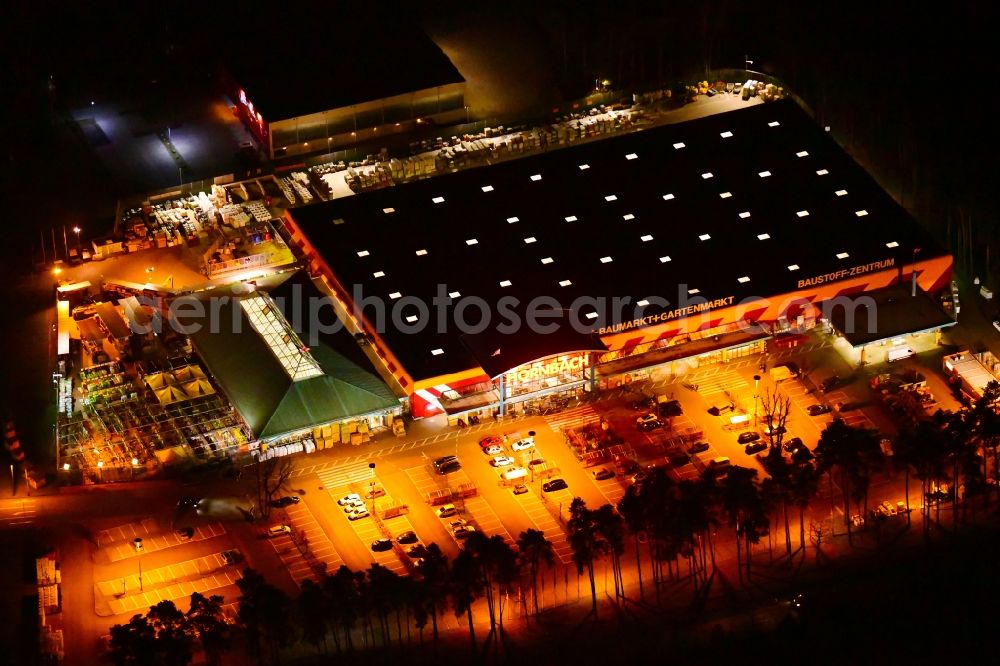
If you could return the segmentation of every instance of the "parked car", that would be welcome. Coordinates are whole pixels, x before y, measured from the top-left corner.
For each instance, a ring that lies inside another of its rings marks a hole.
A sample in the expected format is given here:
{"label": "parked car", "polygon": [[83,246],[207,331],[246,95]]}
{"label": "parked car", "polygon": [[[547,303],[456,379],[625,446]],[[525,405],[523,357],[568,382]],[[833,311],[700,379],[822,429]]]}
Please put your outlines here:
{"label": "parked car", "polygon": [[615,474],[612,470],[602,467],[592,472],[594,479],[599,481],[614,478]]}
{"label": "parked car", "polygon": [[762,437],[758,432],[752,431],[746,431],[739,434],[738,439],[739,444],[747,444],[758,440]]}
{"label": "parked car", "polygon": [[768,443],[761,441],[756,441],[748,444],[745,449],[745,453],[752,454],[757,453],[764,450],[768,448]]}
{"label": "parked car", "polygon": [[397,535],[396,539],[397,543],[402,544],[412,544],[417,542],[418,538],[414,531],[410,530]]}
{"label": "parked car", "polygon": [[831,407],[824,403],[817,403],[807,407],[807,413],[812,416],[816,416],[828,413],[831,411]]}
{"label": "parked car", "polygon": [[664,402],[659,402],[657,410],[660,416],[671,417],[679,416],[683,414],[683,410],[678,400],[669,400]]}
{"label": "parked car", "polygon": [[641,432],[649,432],[661,428],[664,424],[654,415],[650,414],[651,420],[644,417],[640,420],[637,420],[637,429]]}
{"label": "parked car", "polygon": [[455,472],[461,469],[461,464],[455,459],[442,464],[438,466],[436,466],[438,475],[444,475]]}
{"label": "parked car", "polygon": [[489,446],[482,449],[483,453],[487,455],[492,455],[494,456],[502,454],[504,449],[499,445],[493,444]]}
{"label": "parked car", "polygon": [[432,462],[436,468],[440,468],[458,462],[458,459],[456,455],[448,455],[437,458]]}
{"label": "parked car", "polygon": [[515,461],[512,457],[508,456],[499,455],[494,457],[490,462],[491,465],[495,467],[502,467],[512,465]]}
{"label": "parked car", "polygon": [[794,437],[784,442],[783,449],[787,452],[793,452],[798,448],[804,445],[802,441],[799,437]]}
{"label": "parked car", "polygon": [[528,492],[528,488],[524,483],[519,483],[514,486],[512,490],[514,495],[524,494]]}
{"label": "parked car", "polygon": [[776,426],[772,424],[768,424],[765,430],[767,435],[771,436],[779,434],[783,434],[787,432],[786,428],[780,424]]}
{"label": "parked car", "polygon": [[392,540],[385,538],[380,538],[373,541],[371,545],[371,550],[374,552],[383,552],[388,551],[392,549]]}
{"label": "parked car", "polygon": [[227,565],[232,565],[242,560],[242,556],[238,550],[233,549],[231,550],[222,551],[221,555],[223,562]]}
{"label": "parked car", "polygon": [[347,514],[347,518],[351,521],[354,521],[371,516],[367,508],[361,508],[351,512]]}
{"label": "parked car", "polygon": [[457,507],[453,504],[449,503],[445,504],[437,509],[436,513],[438,517],[443,518],[453,516],[458,513]]}
{"label": "parked car", "polygon": [[338,500],[338,505],[344,506],[349,504],[353,504],[361,500],[360,494],[355,493],[351,493],[346,495]]}
{"label": "parked car", "polygon": [[533,467],[542,465],[546,463],[545,459],[540,458],[531,459],[528,463],[529,466]]}
{"label": "parked car", "polygon": [[384,496],[387,492],[382,488],[377,486],[376,488],[368,490],[365,495],[366,499],[375,499]]}
{"label": "parked car", "polygon": [[453,535],[455,539],[459,540],[463,540],[467,538],[470,534],[476,531],[475,527],[470,525],[463,525],[458,527],[453,530]]}
{"label": "parked car", "polygon": [[427,554],[427,550],[426,546],[420,543],[411,546],[406,550],[406,554],[412,558],[419,559],[425,558]]}
{"label": "parked car", "polygon": [[669,455],[667,459],[669,463],[672,467],[680,467],[690,463],[690,455],[685,452],[676,452]]}
{"label": "parked car", "polygon": [[543,492],[552,492],[568,488],[568,484],[561,478],[557,478],[544,483],[542,486]]}
{"label": "parked car", "polygon": [[527,438],[521,439],[515,442],[511,446],[512,451],[520,451],[529,449],[535,447],[535,444],[532,436]]}
{"label": "parked car", "polygon": [[820,384],[819,390],[824,393],[829,392],[845,384],[845,379],[837,375],[833,375],[823,380]]}
{"label": "parked car", "polygon": [[691,445],[688,449],[688,453],[692,455],[704,452],[709,450],[710,446],[709,442],[702,441]]}
{"label": "parked car", "polygon": [[644,424],[655,423],[653,422],[659,423],[659,419],[657,415],[651,412],[645,414],[636,418],[636,425],[640,426]]}
{"label": "parked car", "polygon": [[193,536],[195,530],[191,527],[184,527],[174,530],[179,539],[185,541],[190,540]]}
{"label": "parked car", "polygon": [[366,506],[364,500],[358,499],[343,505],[343,509],[345,513],[348,513],[362,509]]}
{"label": "parked car", "polygon": [[275,537],[291,533],[291,527],[287,525],[282,524],[273,526],[268,529],[267,534],[270,537]]}
{"label": "parked car", "polygon": [[648,479],[648,473],[644,470],[639,470],[633,474],[630,478],[631,484],[640,484],[644,482]]}
{"label": "parked car", "polygon": [[481,448],[485,449],[491,446],[502,446],[503,443],[501,438],[495,435],[489,435],[478,441]]}
{"label": "parked car", "polygon": [[794,450],[791,455],[792,461],[799,463],[804,463],[814,458],[813,454],[804,444]]}
{"label": "parked car", "polygon": [[291,505],[300,503],[300,498],[297,496],[284,496],[277,499],[272,502],[272,506],[279,508],[284,508]]}
{"label": "parked car", "polygon": [[647,411],[655,406],[656,402],[655,398],[651,397],[643,397],[643,398],[636,400],[631,403],[631,408],[637,411]]}

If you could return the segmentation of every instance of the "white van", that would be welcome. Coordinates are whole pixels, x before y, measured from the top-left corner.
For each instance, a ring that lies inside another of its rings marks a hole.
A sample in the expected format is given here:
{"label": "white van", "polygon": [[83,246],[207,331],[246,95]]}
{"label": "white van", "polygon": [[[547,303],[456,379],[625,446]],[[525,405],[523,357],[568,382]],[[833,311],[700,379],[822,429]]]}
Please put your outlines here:
{"label": "white van", "polygon": [[915,354],[911,348],[907,347],[895,347],[890,349],[887,355],[887,359],[890,363],[909,358]]}
{"label": "white van", "polygon": [[507,481],[511,481],[523,478],[527,475],[526,469],[521,467],[516,467],[508,470],[502,473],[502,478]]}

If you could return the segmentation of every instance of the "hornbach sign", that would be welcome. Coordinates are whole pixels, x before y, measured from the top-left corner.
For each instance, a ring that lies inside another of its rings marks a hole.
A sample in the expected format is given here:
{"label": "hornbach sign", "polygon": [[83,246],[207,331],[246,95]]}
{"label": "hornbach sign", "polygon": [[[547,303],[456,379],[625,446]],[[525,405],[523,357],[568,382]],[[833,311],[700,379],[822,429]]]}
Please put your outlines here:
{"label": "hornbach sign", "polygon": [[507,383],[525,383],[554,376],[581,371],[589,366],[589,354],[584,354],[572,356],[562,356],[548,360],[523,365],[507,373],[506,377]]}
{"label": "hornbach sign", "polygon": [[675,319],[732,305],[734,301],[734,296],[726,297],[703,302],[680,308],[616,324],[599,329],[599,335],[619,333],[636,328],[640,328]]}

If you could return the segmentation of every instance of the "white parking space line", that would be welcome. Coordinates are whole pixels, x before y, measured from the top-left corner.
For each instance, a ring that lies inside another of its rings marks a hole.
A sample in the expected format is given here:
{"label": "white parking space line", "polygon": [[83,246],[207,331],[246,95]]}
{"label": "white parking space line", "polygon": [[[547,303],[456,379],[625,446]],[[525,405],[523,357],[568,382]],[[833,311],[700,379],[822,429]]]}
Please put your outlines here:
{"label": "white parking space line", "polygon": [[372,473],[368,462],[357,462],[352,464],[339,467],[323,469],[317,473],[325,489],[337,489],[345,487],[366,485],[370,483]]}
{"label": "white parking space line", "polygon": [[[326,565],[326,572],[334,573],[344,562],[306,504],[301,502],[285,508],[284,510],[291,527],[305,537],[306,546],[315,558]],[[294,581],[299,585],[307,578],[315,578],[315,573],[309,563],[290,536],[285,535],[270,540],[279,557],[285,565]]]}
{"label": "white parking space line", "polygon": [[37,509],[36,504],[34,499],[16,499],[3,502],[0,506],[0,525],[11,527],[24,526],[32,524],[36,516]]}
{"label": "white parking space line", "polygon": [[[98,582],[97,589],[104,597],[113,614],[117,615],[151,606],[163,600],[171,600],[189,596],[192,591],[204,591],[234,584],[240,575],[236,567],[226,566],[219,552],[208,556],[142,572],[141,583],[138,572],[127,576]],[[177,580],[183,576],[187,580]]]}
{"label": "white parking space line", "polygon": [[718,397],[716,394],[721,394],[727,392],[734,394],[749,388],[747,381],[735,370],[720,371],[708,377],[694,379],[694,381],[698,386],[698,392],[709,401]]}
{"label": "white parking space line", "polygon": [[572,561],[572,550],[568,543],[566,534],[560,524],[545,506],[534,490],[529,488],[529,492],[516,496],[522,508],[538,529],[543,532],[546,538],[552,543],[554,552],[561,563],[568,564]]}
{"label": "white parking space line", "polygon": [[[371,508],[372,500],[364,499],[364,492],[369,489],[372,477],[371,471],[365,462],[363,469],[358,465],[346,474],[325,471],[318,474],[325,489],[336,502],[352,491],[361,494],[367,508]],[[366,546],[372,559],[381,565],[399,575],[408,575],[408,570],[400,555],[394,550],[376,552],[371,550],[371,544],[383,536],[374,518],[371,516],[348,522],[357,536]],[[413,529],[408,519],[404,515],[382,520],[383,524],[391,533],[396,534]],[[376,511],[381,511],[395,503],[388,491],[384,495],[374,500]],[[377,483],[377,476],[375,480],[377,486],[386,489],[382,485]]]}
{"label": "white parking space line", "polygon": [[[163,532],[142,538],[143,554],[158,551],[192,542],[207,540],[227,533],[222,523],[211,523],[193,528],[193,535],[189,538],[182,538],[175,532]],[[129,540],[122,542],[112,543],[104,548],[110,562],[115,562],[138,556],[133,541]]]}

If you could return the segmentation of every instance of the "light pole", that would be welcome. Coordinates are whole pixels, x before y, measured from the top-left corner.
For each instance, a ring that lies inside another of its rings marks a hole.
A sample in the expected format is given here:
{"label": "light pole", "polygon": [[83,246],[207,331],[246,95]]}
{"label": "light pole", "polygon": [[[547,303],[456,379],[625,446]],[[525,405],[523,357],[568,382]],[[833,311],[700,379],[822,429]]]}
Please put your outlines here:
{"label": "light pole", "polygon": [[13,497],[16,493],[15,488],[15,477],[14,464],[10,464],[11,484],[11,494]]}
{"label": "light pole", "polygon": [[76,236],[76,242],[78,254],[78,258],[81,251],[81,245],[80,236],[82,229],[78,226],[73,226],[73,230]]}
{"label": "light pole", "polygon": [[915,247],[912,253],[912,268],[911,266],[912,276],[911,297],[916,297],[917,281],[917,274],[916,261],[917,255],[921,250],[921,248]]}
{"label": "light pole", "polygon": [[141,555],[143,548],[143,539],[137,536],[133,541],[137,555],[138,567],[138,580],[140,593],[143,589],[142,578]]}
{"label": "light pole", "polygon": [[748,54],[745,54],[745,72],[749,73],[749,66],[753,64],[754,61],[750,59],[749,58]]}
{"label": "light pole", "polygon": [[759,392],[759,382],[761,378],[760,375],[753,375],[754,383],[754,426],[756,429],[757,423],[757,407]]}
{"label": "light pole", "polygon": [[371,472],[370,485],[371,507],[371,512],[374,516],[375,512],[375,469],[376,465],[374,462],[370,462],[368,466]]}

